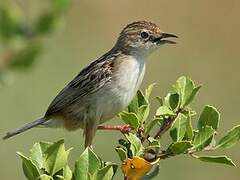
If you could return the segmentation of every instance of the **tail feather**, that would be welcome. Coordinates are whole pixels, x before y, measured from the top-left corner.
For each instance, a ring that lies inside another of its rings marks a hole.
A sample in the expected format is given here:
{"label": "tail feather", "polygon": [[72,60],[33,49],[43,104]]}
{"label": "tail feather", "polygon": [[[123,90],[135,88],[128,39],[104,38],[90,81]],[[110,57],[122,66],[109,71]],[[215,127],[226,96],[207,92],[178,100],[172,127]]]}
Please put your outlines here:
{"label": "tail feather", "polygon": [[1,139],[5,139],[4,140],[14,136],[21,133],[26,131],[32,128],[42,124],[46,121],[45,118],[40,118],[32,122],[25,124],[23,127],[15,129],[15,130],[11,132],[7,132],[6,135]]}

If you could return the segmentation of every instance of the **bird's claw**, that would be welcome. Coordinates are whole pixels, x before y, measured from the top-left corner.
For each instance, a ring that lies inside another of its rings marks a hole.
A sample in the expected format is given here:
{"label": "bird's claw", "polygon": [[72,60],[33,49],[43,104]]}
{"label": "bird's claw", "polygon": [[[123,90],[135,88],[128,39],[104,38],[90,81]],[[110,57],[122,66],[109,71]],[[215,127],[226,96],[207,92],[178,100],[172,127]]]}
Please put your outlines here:
{"label": "bird's claw", "polygon": [[129,125],[122,125],[120,128],[120,132],[124,134],[125,134],[129,133],[132,129],[133,128]]}

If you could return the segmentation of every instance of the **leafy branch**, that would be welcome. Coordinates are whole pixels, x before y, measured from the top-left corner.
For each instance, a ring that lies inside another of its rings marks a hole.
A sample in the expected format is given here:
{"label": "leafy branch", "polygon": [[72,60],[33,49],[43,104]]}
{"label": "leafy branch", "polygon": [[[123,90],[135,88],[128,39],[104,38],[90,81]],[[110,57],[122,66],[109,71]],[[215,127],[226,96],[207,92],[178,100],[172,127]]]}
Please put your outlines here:
{"label": "leafy branch", "polygon": [[[240,139],[240,125],[234,127],[230,130],[217,142],[215,139],[219,126],[220,114],[216,108],[207,104],[197,118],[196,113],[190,106],[197,94],[201,86],[196,86],[192,80],[183,76],[178,79],[169,92],[164,98],[157,97],[159,105],[153,117],[149,116],[150,108],[150,96],[155,84],[150,85],[144,92],[138,91],[136,96],[128,107],[127,111],[120,112],[119,116],[130,128],[129,132],[123,133],[124,137],[118,140],[118,144],[115,149],[121,161],[121,167],[125,180],[151,179],[159,173],[159,166],[162,160],[183,154],[194,158],[204,162],[219,163],[232,166],[236,166],[232,160],[225,155],[217,155],[213,156],[205,155],[198,155],[198,153],[203,153],[207,151],[214,151],[220,148],[229,148],[235,145]],[[114,163],[107,162],[103,162],[92,150],[87,148],[76,162],[73,172],[68,165],[67,160],[69,150],[66,151],[63,144],[63,140],[55,143],[36,143],[32,149],[29,158],[19,153],[23,161],[23,169],[25,174],[28,179],[64,179],[68,180],[73,179],[95,180],[102,179],[109,180],[113,178],[118,166]],[[166,149],[162,148],[161,143],[161,137],[168,132],[172,142],[168,144]],[[192,125],[192,120],[197,120],[197,126],[195,129]]]}
{"label": "leafy branch", "polygon": [[53,0],[48,3],[51,5],[49,9],[45,10],[31,20],[27,22],[25,14],[24,16],[24,11],[19,4],[12,2],[5,5],[0,5],[0,41],[2,45],[0,56],[0,83],[5,83],[4,78],[7,74],[8,70],[25,70],[31,67],[42,53],[43,51],[44,38],[50,34],[54,31],[68,8],[69,0]]}

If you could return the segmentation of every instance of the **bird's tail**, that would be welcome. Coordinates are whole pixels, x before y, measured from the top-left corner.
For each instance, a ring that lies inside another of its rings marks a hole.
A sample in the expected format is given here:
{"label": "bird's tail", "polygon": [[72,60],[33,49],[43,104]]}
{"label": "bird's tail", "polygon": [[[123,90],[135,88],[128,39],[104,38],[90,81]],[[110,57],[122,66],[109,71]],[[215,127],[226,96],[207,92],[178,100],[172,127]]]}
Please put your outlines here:
{"label": "bird's tail", "polygon": [[26,131],[32,128],[42,124],[47,121],[44,119],[46,118],[41,118],[37,119],[32,122],[25,124],[23,127],[15,129],[15,130],[11,132],[7,132],[6,135],[1,139],[5,139],[4,140],[16,135]]}

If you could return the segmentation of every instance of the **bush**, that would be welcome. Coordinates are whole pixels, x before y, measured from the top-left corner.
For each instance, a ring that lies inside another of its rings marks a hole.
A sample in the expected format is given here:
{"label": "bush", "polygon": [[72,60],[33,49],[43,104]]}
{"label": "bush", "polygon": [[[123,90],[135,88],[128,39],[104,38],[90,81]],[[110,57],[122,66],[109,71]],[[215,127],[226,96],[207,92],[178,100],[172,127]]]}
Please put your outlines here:
{"label": "bush", "polygon": [[67,10],[70,2],[69,0],[52,0],[48,2],[50,7],[48,10],[44,10],[30,21],[26,21],[26,17],[24,15],[24,10],[20,7],[13,4],[15,3],[6,3],[7,5],[3,6],[2,4],[0,7],[0,47],[2,44],[2,51],[0,55],[0,86],[3,84],[8,83],[7,80],[8,71],[16,71],[20,70],[24,71],[30,69],[34,65],[36,61],[39,57],[44,51],[44,46],[45,38],[52,34],[57,29],[57,25],[63,20],[63,17]]}
{"label": "bush", "polygon": [[[128,132],[124,133],[124,138],[118,140],[119,144],[115,149],[118,154],[121,161],[121,168],[126,180],[149,179],[155,177],[158,173],[158,167],[162,160],[179,155],[184,154],[204,162],[219,163],[231,166],[235,166],[234,162],[225,155],[210,156],[206,155],[196,155],[196,153],[209,151],[213,151],[219,148],[229,148],[236,144],[240,139],[240,125],[234,127],[230,130],[217,143],[215,139],[219,125],[220,114],[215,107],[208,105],[204,107],[197,122],[197,127],[193,129],[192,120],[196,113],[190,106],[201,86],[196,86],[192,80],[183,76],[178,79],[169,92],[164,98],[156,97],[159,103],[159,106],[153,118],[149,116],[150,107],[149,98],[155,84],[150,85],[144,92],[138,91],[136,96],[128,107],[128,111],[120,112],[119,117],[132,129]],[[67,161],[70,149],[65,151],[64,140],[53,143],[48,143],[44,142],[36,143],[30,151],[29,157],[24,156],[22,153],[18,153],[22,160],[24,174],[30,180],[36,179],[43,180],[53,179],[78,180],[85,180],[89,179],[94,180],[101,179],[108,180],[112,179],[118,167],[116,163],[105,162],[94,153],[91,149],[87,148],[75,163],[75,169],[71,170]],[[161,138],[168,131],[172,141],[165,150],[160,145]]]}

